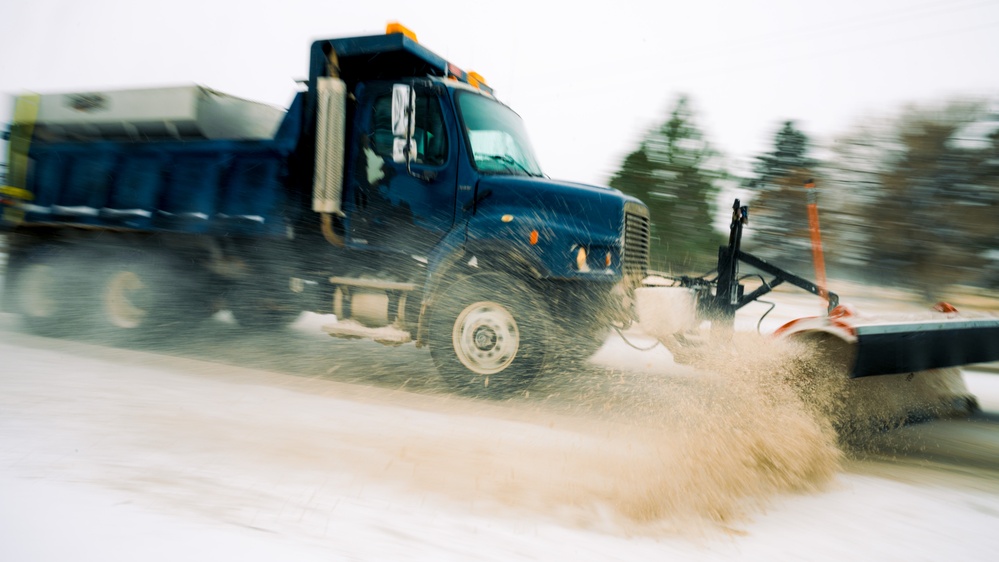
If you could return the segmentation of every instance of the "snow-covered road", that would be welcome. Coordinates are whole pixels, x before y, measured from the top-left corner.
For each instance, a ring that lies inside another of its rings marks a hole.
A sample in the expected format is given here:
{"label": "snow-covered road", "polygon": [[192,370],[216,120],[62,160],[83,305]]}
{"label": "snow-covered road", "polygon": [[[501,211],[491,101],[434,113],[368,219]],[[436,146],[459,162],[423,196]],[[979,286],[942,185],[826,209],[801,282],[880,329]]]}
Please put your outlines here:
{"label": "snow-covered road", "polygon": [[457,397],[440,390],[427,353],[409,346],[387,349],[372,343],[334,341],[315,331],[316,319],[305,316],[293,330],[271,337],[239,335],[233,325],[214,318],[180,345],[123,350],[83,342],[45,339],[20,333],[16,317],[0,314],[0,561],[101,560],[643,560],[647,559],[888,560],[991,559],[999,543],[999,375],[971,372],[966,380],[986,411],[975,419],[928,423],[872,436],[869,451],[844,454],[795,411],[767,412],[711,375],[676,366],[663,349],[640,353],[611,338],[589,367],[537,386],[529,395],[497,403]]}

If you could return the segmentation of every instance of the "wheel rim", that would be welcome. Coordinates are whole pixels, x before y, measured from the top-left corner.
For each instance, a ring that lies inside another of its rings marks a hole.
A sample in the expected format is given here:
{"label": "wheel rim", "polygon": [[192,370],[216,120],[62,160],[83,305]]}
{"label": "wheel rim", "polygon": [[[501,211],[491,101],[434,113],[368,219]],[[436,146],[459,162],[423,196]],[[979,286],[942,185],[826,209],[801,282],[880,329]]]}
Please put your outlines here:
{"label": "wheel rim", "polygon": [[452,341],[457,358],[470,370],[479,374],[487,375],[497,373],[508,367],[514,361],[520,346],[520,335],[516,321],[505,307],[495,302],[477,302],[466,307],[457,317],[453,328]]}
{"label": "wheel rim", "polygon": [[146,311],[134,304],[133,299],[136,292],[146,287],[139,276],[135,273],[130,271],[122,271],[112,276],[107,285],[105,293],[105,311],[110,322],[117,327],[129,329],[139,327],[147,314]]}
{"label": "wheel rim", "polygon": [[49,265],[36,264],[27,268],[23,274],[21,295],[23,311],[26,315],[36,318],[46,318],[54,316],[56,312],[56,302],[52,295],[56,285],[54,277],[54,268]]}

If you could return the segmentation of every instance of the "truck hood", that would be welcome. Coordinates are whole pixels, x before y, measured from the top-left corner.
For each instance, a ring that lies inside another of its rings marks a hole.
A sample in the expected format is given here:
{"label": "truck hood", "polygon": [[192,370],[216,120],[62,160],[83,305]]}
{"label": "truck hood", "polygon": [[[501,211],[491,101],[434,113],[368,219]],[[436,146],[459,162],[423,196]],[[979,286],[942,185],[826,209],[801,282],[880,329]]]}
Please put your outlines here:
{"label": "truck hood", "polygon": [[609,249],[617,253],[623,248],[625,203],[644,206],[641,202],[614,189],[546,179],[517,176],[485,176],[480,179],[476,190],[478,203],[468,221],[467,238],[471,243],[500,238],[520,242],[533,238],[529,251],[540,259],[551,274],[559,276],[572,274],[565,268],[573,262],[568,258],[578,246]]}
{"label": "truck hood", "polygon": [[476,215],[503,211],[503,215],[518,211],[525,217],[530,217],[545,222],[554,221],[565,227],[577,229],[582,233],[597,236],[603,241],[620,234],[625,202],[630,201],[641,204],[638,200],[612,188],[541,178],[517,176],[497,176],[483,176],[478,182],[477,191],[479,202]]}
{"label": "truck hood", "polygon": [[624,247],[625,207],[644,206],[641,202],[614,189],[546,179],[517,176],[485,176],[479,180],[476,191],[478,203],[467,224],[467,239],[474,247],[477,243],[505,241],[520,249],[521,255],[530,256],[531,262],[548,276],[564,278],[577,278],[583,274],[574,270],[576,250],[582,246],[595,255],[610,252],[615,257],[613,267],[595,269],[586,275],[599,275],[610,281],[621,274],[621,253]]}

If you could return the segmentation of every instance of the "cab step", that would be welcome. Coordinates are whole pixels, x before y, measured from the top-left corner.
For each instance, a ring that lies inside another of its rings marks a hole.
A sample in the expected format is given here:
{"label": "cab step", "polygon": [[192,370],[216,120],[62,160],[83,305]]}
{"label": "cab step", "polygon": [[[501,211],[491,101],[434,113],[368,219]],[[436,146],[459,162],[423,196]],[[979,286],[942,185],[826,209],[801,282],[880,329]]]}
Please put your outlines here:
{"label": "cab step", "polygon": [[333,337],[349,339],[370,339],[381,344],[394,346],[408,343],[413,340],[410,333],[394,326],[369,327],[353,320],[345,320],[322,326],[322,330]]}
{"label": "cab step", "polygon": [[349,287],[354,287],[387,291],[408,292],[414,291],[417,287],[417,284],[411,283],[359,278],[334,276],[329,278],[329,282],[334,285]]}

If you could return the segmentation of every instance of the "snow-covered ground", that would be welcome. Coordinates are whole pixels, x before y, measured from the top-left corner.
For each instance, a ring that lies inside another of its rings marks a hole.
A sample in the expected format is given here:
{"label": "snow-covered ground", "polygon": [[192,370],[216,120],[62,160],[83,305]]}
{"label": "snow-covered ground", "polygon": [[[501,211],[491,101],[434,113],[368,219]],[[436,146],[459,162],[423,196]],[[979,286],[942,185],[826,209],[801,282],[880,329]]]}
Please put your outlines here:
{"label": "snow-covered ground", "polygon": [[[896,560],[991,559],[999,549],[999,377],[983,370],[965,375],[985,412],[973,419],[927,423],[873,436],[871,452],[843,454],[820,431],[769,392],[760,403],[714,375],[675,365],[664,348],[637,352],[613,335],[589,365],[554,382],[542,382],[527,395],[498,403],[464,398],[440,391],[426,351],[332,340],[317,331],[317,318],[306,315],[291,331],[269,337],[239,335],[234,326],[216,317],[180,346],[122,350],[84,342],[45,339],[21,333],[15,316],[0,314],[0,561],[261,560],[725,560]],[[792,316],[819,310],[818,302],[780,294]],[[753,312],[739,320],[744,327],[754,325]],[[780,323],[782,306],[765,322]]]}

